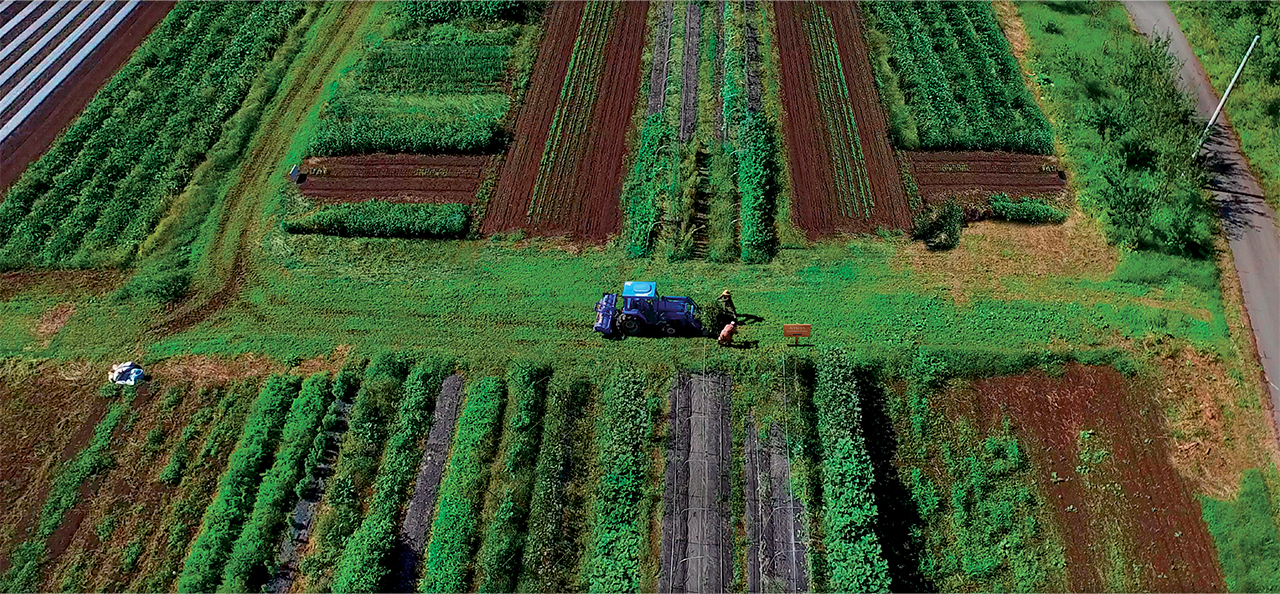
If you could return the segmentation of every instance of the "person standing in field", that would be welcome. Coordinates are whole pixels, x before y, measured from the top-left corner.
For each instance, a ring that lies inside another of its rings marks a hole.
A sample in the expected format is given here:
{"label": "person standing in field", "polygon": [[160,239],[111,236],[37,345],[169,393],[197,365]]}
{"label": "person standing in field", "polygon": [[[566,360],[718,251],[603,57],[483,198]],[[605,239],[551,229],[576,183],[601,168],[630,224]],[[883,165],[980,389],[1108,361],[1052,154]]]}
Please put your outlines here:
{"label": "person standing in field", "polygon": [[731,321],[722,330],[718,337],[718,344],[722,346],[729,346],[733,344],[733,337],[737,330],[735,321]]}
{"label": "person standing in field", "polygon": [[736,322],[738,318],[735,306],[734,305],[730,291],[726,288],[718,298],[718,299],[723,309],[733,322]]}

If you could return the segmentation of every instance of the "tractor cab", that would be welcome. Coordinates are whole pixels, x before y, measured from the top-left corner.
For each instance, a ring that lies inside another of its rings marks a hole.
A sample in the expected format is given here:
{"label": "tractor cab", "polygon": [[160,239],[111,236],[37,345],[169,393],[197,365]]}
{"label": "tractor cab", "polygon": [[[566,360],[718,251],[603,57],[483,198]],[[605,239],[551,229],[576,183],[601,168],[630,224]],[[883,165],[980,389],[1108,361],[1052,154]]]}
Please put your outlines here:
{"label": "tractor cab", "polygon": [[681,334],[702,334],[702,327],[697,318],[696,304],[689,297],[657,296],[656,283],[645,281],[627,281],[621,294],[604,294],[596,306],[597,318],[594,330],[608,336],[620,333],[635,335],[647,331],[653,331],[662,335],[673,336]]}

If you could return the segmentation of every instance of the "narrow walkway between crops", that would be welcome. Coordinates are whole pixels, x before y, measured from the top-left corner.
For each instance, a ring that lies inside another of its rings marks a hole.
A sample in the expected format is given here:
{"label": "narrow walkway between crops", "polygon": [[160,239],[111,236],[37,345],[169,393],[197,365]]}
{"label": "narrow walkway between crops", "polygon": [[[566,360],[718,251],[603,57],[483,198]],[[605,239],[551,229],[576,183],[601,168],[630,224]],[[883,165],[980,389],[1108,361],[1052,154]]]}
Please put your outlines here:
{"label": "narrow walkway between crops", "polygon": [[[1212,161],[1210,189],[1220,209],[1223,227],[1226,232],[1243,295],[1270,397],[1275,422],[1280,425],[1280,355],[1280,262],[1280,235],[1277,231],[1277,216],[1275,210],[1265,203],[1260,184],[1250,171],[1224,109],[1211,135],[1202,148]],[[1197,101],[1197,111],[1204,118],[1211,116],[1220,99],[1187,41],[1168,5],[1163,1],[1144,1],[1126,0],[1125,4],[1137,28],[1145,35],[1169,39],[1169,52],[1184,64],[1179,74],[1184,89],[1192,93]]]}
{"label": "narrow walkway between crops", "polygon": [[810,586],[806,560],[807,548],[803,531],[805,511],[802,503],[792,495],[790,485],[790,468],[785,435],[781,427],[775,423],[770,428],[767,442],[762,449],[754,419],[749,416],[746,429],[745,472],[746,525],[748,538],[747,561],[747,592],[807,592]]}
{"label": "narrow walkway between crops", "polygon": [[685,28],[682,63],[681,107],[678,140],[686,143],[693,135],[697,121],[699,56],[702,12],[698,2],[688,2],[685,20]]}
{"label": "narrow walkway between crops", "polygon": [[664,497],[658,592],[724,592],[732,581],[732,542],[725,503],[729,489],[730,424],[728,400],[732,390],[730,378],[722,374],[680,376],[670,394],[669,441]]}
{"label": "narrow walkway between crops", "polygon": [[663,9],[664,13],[659,21],[653,43],[650,79],[650,92],[648,100],[646,116],[651,116],[661,111],[665,103],[667,76],[669,63],[670,33],[674,10],[674,0],[667,0]]}
{"label": "narrow walkway between crops", "polygon": [[438,491],[458,417],[463,387],[463,378],[455,374],[445,379],[435,405],[432,421],[415,485],[393,553],[393,569],[397,574],[393,576],[394,592],[416,592],[418,568],[427,542],[427,534],[432,523]]}

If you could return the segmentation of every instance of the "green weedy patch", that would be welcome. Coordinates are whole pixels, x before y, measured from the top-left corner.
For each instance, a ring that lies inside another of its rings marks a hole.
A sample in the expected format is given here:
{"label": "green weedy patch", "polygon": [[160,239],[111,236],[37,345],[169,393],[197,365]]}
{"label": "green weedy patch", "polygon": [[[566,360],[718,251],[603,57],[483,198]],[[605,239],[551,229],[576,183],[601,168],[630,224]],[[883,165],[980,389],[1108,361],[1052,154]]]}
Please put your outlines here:
{"label": "green weedy patch", "polygon": [[467,232],[470,218],[470,206],[463,204],[398,204],[379,201],[369,201],[357,203],[328,206],[298,219],[283,221],[282,226],[286,232],[298,234],[310,233],[348,237],[413,238],[460,238]]}
{"label": "green weedy patch", "polygon": [[461,592],[468,590],[466,580],[475,550],[479,513],[486,495],[483,487],[488,483],[489,466],[496,444],[504,404],[505,388],[503,381],[495,377],[487,377],[468,386],[465,405],[459,420],[439,494],[435,516],[431,529],[431,538],[425,555],[423,577],[419,583],[419,590],[425,592]]}
{"label": "green weedy patch", "polygon": [[1273,494],[1277,484],[1275,467],[1267,471],[1270,481],[1257,468],[1244,471],[1240,491],[1234,501],[1223,501],[1201,496],[1202,515],[1214,539],[1229,591],[1234,592],[1280,592],[1280,532],[1274,520],[1280,513]]}

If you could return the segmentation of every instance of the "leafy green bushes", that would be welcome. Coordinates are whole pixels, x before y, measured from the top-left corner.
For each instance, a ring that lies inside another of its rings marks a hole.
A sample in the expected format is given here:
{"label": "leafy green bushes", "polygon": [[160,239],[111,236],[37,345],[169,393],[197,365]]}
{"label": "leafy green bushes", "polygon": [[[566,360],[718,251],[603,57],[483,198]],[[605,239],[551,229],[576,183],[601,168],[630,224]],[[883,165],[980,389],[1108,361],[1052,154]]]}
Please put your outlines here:
{"label": "leafy green bushes", "polygon": [[500,129],[499,122],[508,110],[511,101],[505,94],[491,93],[475,95],[381,95],[360,93],[333,99],[322,110],[320,124],[309,146],[309,154],[317,156],[332,156],[377,153],[479,153],[493,150],[499,141]]}
{"label": "leafy green bushes", "polygon": [[739,139],[738,162],[738,185],[741,198],[741,258],[744,263],[763,263],[772,258],[777,242],[776,234],[773,223],[775,206],[772,174],[773,145],[767,127],[758,113],[746,115],[742,122]]}
{"label": "leafy green bushes", "polygon": [[299,498],[310,497],[318,483],[321,467],[328,459],[330,449],[337,446],[336,432],[340,430],[343,423],[343,408],[350,403],[355,395],[368,360],[356,359],[345,363],[332,384],[332,400],[322,420],[320,429],[313,438],[304,466],[305,474],[295,487],[296,494]]}
{"label": "leafy green bushes", "polygon": [[466,577],[473,556],[480,512],[489,476],[489,463],[496,445],[496,435],[504,404],[505,389],[501,378],[487,377],[468,386],[466,401],[460,417],[439,494],[429,543],[424,562],[425,568],[418,588],[424,592],[461,592],[467,590]]}
{"label": "leafy green bushes", "polygon": [[648,461],[645,449],[645,440],[650,428],[650,417],[646,407],[644,372],[636,369],[617,368],[610,374],[608,382],[602,389],[603,413],[597,420],[598,463],[602,472],[593,510],[595,524],[588,548],[584,579],[591,592],[633,592],[639,589],[640,569],[640,549],[645,546],[646,532],[643,515],[638,512],[645,490]]}
{"label": "leafy green bushes", "polygon": [[1014,201],[1006,194],[1000,193],[989,197],[988,203],[992,210],[995,217],[1001,219],[1009,221],[1036,224],[1050,223],[1059,224],[1067,219],[1069,213],[1049,205],[1044,199],[1024,198]]}
{"label": "leafy green bushes", "polygon": [[633,258],[651,256],[661,213],[660,205],[675,189],[675,158],[671,145],[675,136],[675,130],[665,121],[663,113],[656,113],[648,118],[641,130],[640,145],[635,154],[635,162],[625,182],[622,195],[627,215],[627,255]]}
{"label": "leafy green bushes", "polygon": [[519,583],[516,590],[523,592],[559,592],[573,590],[570,576],[581,552],[577,537],[584,523],[581,491],[577,487],[586,477],[587,455],[583,448],[591,422],[582,412],[589,403],[591,396],[591,385],[585,378],[559,369],[552,378],[549,386],[542,429],[541,446],[533,478],[533,488]]}
{"label": "leafy green bushes", "polygon": [[461,18],[472,18],[490,20],[500,18],[510,18],[516,16],[522,8],[521,3],[514,0],[402,0],[395,5],[395,13],[399,18],[418,25],[441,22]]}
{"label": "leafy green bushes", "polygon": [[373,484],[392,420],[403,394],[402,387],[409,370],[409,362],[395,352],[382,352],[375,356],[367,368],[351,409],[347,430],[341,444],[339,456],[323,500],[329,510],[316,518],[314,530],[316,544],[311,553],[301,561],[300,568],[310,578],[305,589],[317,591],[328,590],[331,584],[331,570],[336,564],[351,535],[356,531],[362,520],[361,500]]}
{"label": "leafy green bushes", "polygon": [[431,426],[431,412],[443,381],[453,368],[452,362],[445,359],[429,358],[418,363],[410,373],[404,384],[404,394],[387,442],[380,470],[374,485],[375,492],[367,516],[348,541],[335,572],[333,592],[375,592],[385,590],[380,585],[389,573],[387,557],[395,541],[400,509],[408,495],[422,457],[422,440]]}
{"label": "leafy green bushes", "polygon": [[[1214,539],[1229,592],[1280,592],[1280,551],[1277,547],[1280,537],[1274,518],[1277,514],[1277,508],[1262,472],[1256,469],[1248,469],[1243,473],[1241,487],[1234,501],[1222,501],[1206,497],[1201,498],[1203,518]],[[1274,477],[1276,472],[1272,468],[1269,473]]]}
{"label": "leafy green bushes", "polygon": [[27,539],[12,549],[9,555],[10,568],[0,579],[0,590],[7,592],[25,592],[36,591],[41,577],[42,563],[47,552],[47,542],[62,523],[65,515],[78,501],[82,484],[92,476],[110,467],[114,462],[110,453],[113,432],[129,411],[129,403],[114,403],[94,428],[93,436],[89,442],[53,480],[35,526]]}
{"label": "leafy green bushes", "polygon": [[386,93],[417,92],[457,93],[475,93],[500,90],[512,51],[511,45],[412,45],[399,42],[387,42],[366,54],[355,73],[356,89]]}
{"label": "leafy green bushes", "polygon": [[952,249],[959,245],[964,217],[963,210],[955,199],[951,198],[941,205],[929,205],[918,211],[913,217],[913,238],[923,240],[927,247],[932,250],[947,250]]}
{"label": "leafy green bushes", "polygon": [[253,411],[245,423],[244,432],[228,463],[228,468],[219,485],[218,491],[205,514],[202,528],[192,547],[178,581],[178,592],[210,592],[217,588],[224,565],[243,524],[250,514],[252,501],[261,483],[263,472],[271,460],[280,436],[280,429],[291,401],[298,392],[301,379],[296,376],[273,376],[263,385]]}
{"label": "leafy green bushes", "polygon": [[296,501],[296,484],[304,474],[303,465],[331,396],[327,372],[319,372],[307,378],[302,384],[300,394],[294,399],[286,418],[280,441],[280,448],[270,469],[262,479],[252,513],[243,530],[233,544],[218,592],[249,592],[257,590],[264,583],[273,564],[278,541],[286,521]]}
{"label": "leafy green bushes", "polygon": [[1052,112],[1068,159],[1076,173],[1074,180],[1079,203],[1102,218],[1110,242],[1192,258],[1211,255],[1216,217],[1202,190],[1206,175],[1195,156],[1201,127],[1191,99],[1180,91],[1173,80],[1180,65],[1167,52],[1163,43],[1153,44],[1132,30],[1127,12],[1120,5],[1099,3],[1074,11],[1059,11],[1043,5],[1018,4],[1032,43],[1033,68],[1039,69],[1048,109]]}
{"label": "leafy green bushes", "polygon": [[834,591],[863,592],[887,592],[889,587],[888,566],[882,555],[881,546],[874,531],[878,511],[870,488],[875,477],[861,429],[861,379],[846,353],[837,347],[824,350],[819,361],[814,396],[818,419],[818,432],[822,441],[823,459],[822,470],[824,506],[822,523],[827,562],[830,567],[830,589]]}
{"label": "leafy green bushes", "polygon": [[172,11],[128,63],[94,99],[68,131],[10,188],[0,206],[0,269],[35,267],[82,267],[127,263],[167,210],[174,195],[180,192],[223,131],[223,126],[242,103],[251,86],[294,24],[310,9],[301,3],[197,4]]}
{"label": "leafy green bushes", "polygon": [[470,215],[470,206],[465,204],[403,204],[378,201],[369,201],[327,206],[315,212],[294,220],[287,220],[282,223],[284,230],[290,233],[310,233],[351,237],[418,238],[457,238],[467,233]]}
{"label": "leafy green bushes", "polygon": [[1020,68],[990,6],[985,4],[916,2],[867,2],[866,7],[870,17],[873,64],[890,119],[895,144],[906,149],[1001,150],[1039,154],[1053,154],[1053,131],[1023,82]]}
{"label": "leafy green bushes", "polygon": [[505,451],[495,492],[498,497],[495,516],[491,521],[478,556],[476,588],[480,592],[513,592],[519,575],[535,469],[537,463],[544,407],[551,368],[527,361],[520,361],[512,364],[507,376],[507,385],[515,408],[504,431]]}

